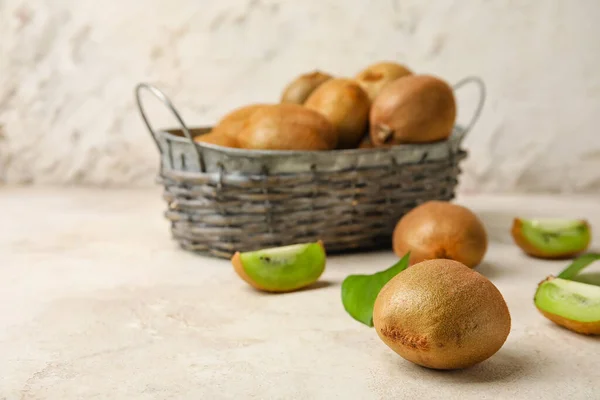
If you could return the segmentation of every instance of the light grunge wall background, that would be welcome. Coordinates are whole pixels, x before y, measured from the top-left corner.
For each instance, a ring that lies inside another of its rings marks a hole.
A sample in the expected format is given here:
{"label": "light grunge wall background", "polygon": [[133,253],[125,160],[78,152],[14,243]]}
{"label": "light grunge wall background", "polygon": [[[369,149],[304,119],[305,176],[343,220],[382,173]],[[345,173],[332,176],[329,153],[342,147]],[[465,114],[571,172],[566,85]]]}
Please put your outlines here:
{"label": "light grunge wall background", "polygon": [[[600,27],[600,2],[593,0],[554,1],[418,0],[365,1],[361,0],[128,0],[66,0],[38,1],[0,0],[0,182],[18,184],[152,185],[159,157],[135,109],[132,90],[137,81],[154,82],[169,94],[191,125],[210,124],[231,108],[253,101],[276,101],[283,86],[297,74],[317,68],[339,75],[352,75],[371,62],[388,58],[405,62],[416,71],[437,74],[454,83],[465,75],[478,74],[487,82],[489,97],[482,118],[465,143],[472,155],[463,165],[462,192],[600,192]],[[150,109],[158,126],[174,122],[155,101]],[[460,112],[463,121],[474,102],[471,91],[461,95]]]}

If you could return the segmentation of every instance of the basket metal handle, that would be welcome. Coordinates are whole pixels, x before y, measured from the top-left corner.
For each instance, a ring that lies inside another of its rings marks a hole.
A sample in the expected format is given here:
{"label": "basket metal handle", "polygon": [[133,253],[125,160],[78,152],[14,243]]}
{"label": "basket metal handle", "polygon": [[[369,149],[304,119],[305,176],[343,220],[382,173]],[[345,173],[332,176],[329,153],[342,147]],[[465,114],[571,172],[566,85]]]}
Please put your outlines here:
{"label": "basket metal handle", "polygon": [[456,91],[461,88],[471,83],[477,85],[479,92],[479,98],[477,106],[469,122],[464,129],[459,130],[455,135],[457,138],[458,143],[461,143],[465,135],[470,132],[470,131],[478,120],[480,116],[485,102],[486,96],[486,88],[484,83],[482,79],[478,77],[474,76],[463,78],[463,79],[453,85],[453,90]]}
{"label": "basket metal handle", "polygon": [[[177,119],[181,127],[186,138],[191,142],[197,157],[201,172],[205,172],[205,166],[202,154],[198,146],[196,146],[190,131],[177,110],[169,98],[160,90],[151,84],[145,83],[140,83],[136,86],[135,93],[138,108],[143,120],[147,127],[160,153],[163,154],[159,143],[157,134],[149,121],[141,99],[141,93],[143,89],[150,91],[155,97],[162,101]],[[161,172],[162,170],[162,162],[161,164]]]}

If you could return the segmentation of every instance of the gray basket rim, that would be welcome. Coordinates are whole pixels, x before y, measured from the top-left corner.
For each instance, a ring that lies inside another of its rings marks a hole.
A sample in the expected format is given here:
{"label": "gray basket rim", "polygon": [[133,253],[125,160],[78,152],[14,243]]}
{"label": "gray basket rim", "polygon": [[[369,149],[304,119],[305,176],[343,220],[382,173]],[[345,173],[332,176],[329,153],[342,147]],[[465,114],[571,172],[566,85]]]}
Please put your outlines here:
{"label": "gray basket rim", "polygon": [[[444,147],[458,148],[462,140],[465,129],[461,125],[456,125],[451,136],[448,139],[435,142],[425,143],[403,144],[386,147],[342,149],[324,150],[263,150],[232,148],[222,146],[214,144],[200,142],[193,142],[195,146],[202,148],[207,148],[225,154],[232,156],[238,156],[254,158],[262,158],[266,156],[280,156],[313,155],[318,154],[336,156],[351,155],[382,152],[383,153],[401,153],[407,150],[424,151]],[[168,140],[188,145],[191,144],[189,139],[170,132],[182,130],[179,128],[158,129],[160,134],[166,136]],[[206,129],[207,133],[212,127],[200,127],[196,128],[190,128],[191,130]]]}

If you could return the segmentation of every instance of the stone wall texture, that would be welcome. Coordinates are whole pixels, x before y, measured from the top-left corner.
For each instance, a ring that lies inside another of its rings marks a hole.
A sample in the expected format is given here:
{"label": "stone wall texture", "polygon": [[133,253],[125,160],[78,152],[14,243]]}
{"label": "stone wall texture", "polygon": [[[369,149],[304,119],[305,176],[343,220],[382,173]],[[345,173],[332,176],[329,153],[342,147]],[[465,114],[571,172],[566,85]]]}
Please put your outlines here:
{"label": "stone wall texture", "polygon": [[[153,185],[158,156],[135,108],[132,88],[141,80],[156,84],[169,94],[191,125],[210,124],[229,109],[249,102],[277,100],[283,86],[297,74],[318,68],[337,75],[351,76],[370,62],[386,59],[402,61],[416,71],[440,75],[452,83],[469,74],[482,76],[488,86],[488,100],[481,119],[465,142],[472,155],[463,165],[462,192],[600,192],[600,133],[597,122],[600,111],[600,8],[598,0],[547,1],[503,0],[300,0],[103,0],[0,0],[0,182],[15,184]],[[466,120],[474,104],[474,91],[465,90],[460,95],[459,119]],[[174,121],[158,103],[149,101],[151,114],[157,125],[174,125]]]}

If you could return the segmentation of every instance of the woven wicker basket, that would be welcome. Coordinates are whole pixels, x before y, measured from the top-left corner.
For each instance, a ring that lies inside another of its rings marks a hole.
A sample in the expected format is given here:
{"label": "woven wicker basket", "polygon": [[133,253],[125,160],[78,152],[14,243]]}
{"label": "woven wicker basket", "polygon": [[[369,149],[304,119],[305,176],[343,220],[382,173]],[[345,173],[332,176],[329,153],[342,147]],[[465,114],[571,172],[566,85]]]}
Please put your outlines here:
{"label": "woven wicker basket", "polygon": [[[388,148],[323,151],[257,151],[225,148],[213,145],[193,143],[193,137],[208,132],[210,128],[188,129],[170,100],[156,87],[143,83],[136,86],[136,97],[141,115],[158,147],[161,157],[159,180],[164,187],[164,198],[169,206],[165,214],[171,222],[172,235],[184,249],[206,253],[227,259],[236,251],[245,251],[290,244],[323,240],[328,252],[344,252],[391,247],[391,235],[398,218],[425,200],[452,200],[460,171],[459,164],[467,155],[460,145],[466,133],[470,130],[480,114],[485,96],[485,88],[481,79],[469,77],[454,86],[455,90],[469,83],[476,83],[480,91],[480,101],[470,122],[466,127],[456,126],[449,140],[430,144],[404,145]],[[182,128],[154,131],[141,103],[141,89],[148,90],[165,103],[177,118]]]}

